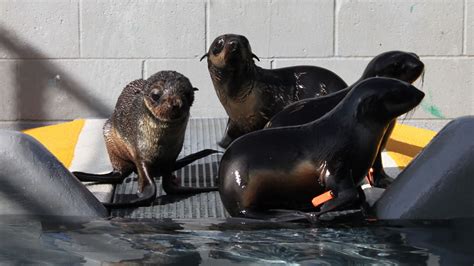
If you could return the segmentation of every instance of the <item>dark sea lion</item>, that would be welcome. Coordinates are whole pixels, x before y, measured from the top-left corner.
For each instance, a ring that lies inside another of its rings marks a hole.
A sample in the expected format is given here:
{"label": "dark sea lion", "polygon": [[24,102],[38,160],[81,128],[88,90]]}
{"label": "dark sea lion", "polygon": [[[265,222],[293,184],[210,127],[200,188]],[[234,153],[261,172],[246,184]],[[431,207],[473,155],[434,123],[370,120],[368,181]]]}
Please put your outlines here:
{"label": "dark sea lion", "polygon": [[122,207],[149,205],[156,197],[156,187],[153,177],[162,176],[163,189],[168,194],[176,194],[206,192],[216,190],[218,188],[199,188],[181,187],[171,172],[195,160],[215,152],[211,150],[205,150],[176,161],[182,148],[191,105],[194,101],[194,88],[186,77],[176,71],[160,71],[146,80],[139,79],[128,84],[124,89],[119,97],[111,118],[107,120],[104,126],[104,135],[106,146],[113,168],[113,172],[105,175],[94,175],[78,172],[73,173],[82,181],[113,181],[120,182],[132,172],[137,172],[139,198],[130,202],[107,204],[107,206]]}
{"label": "dark sea lion", "polygon": [[289,104],[302,99],[320,96],[332,93],[347,87],[346,83],[336,74],[326,69],[313,66],[296,66],[270,70],[261,68],[254,63],[253,59],[259,59],[252,52],[249,42],[246,37],[240,35],[226,34],[216,38],[211,45],[208,52],[201,59],[207,57],[208,67],[215,90],[229,117],[228,123],[225,135],[218,144],[225,148],[237,137],[256,130],[262,129],[271,117]]}
{"label": "dark sea lion", "polygon": [[[370,77],[387,77],[399,79],[406,82],[412,83],[417,80],[424,70],[424,65],[416,54],[399,51],[389,51],[381,54],[373,58],[367,66],[361,78],[351,86],[347,88],[323,97],[314,98],[301,100],[289,105],[271,119],[265,127],[268,128],[297,125],[301,125],[315,120],[323,116],[336,106],[350,91],[354,86],[363,80]],[[381,149],[379,151],[373,166],[372,181],[373,185],[380,187],[386,187],[394,180],[386,174],[383,168],[381,154],[391,134],[396,123],[395,119],[390,124],[382,141]]]}
{"label": "dark sea lion", "polygon": [[219,169],[219,190],[224,206],[231,215],[252,218],[268,218],[266,210],[283,208],[301,210],[311,209],[311,202],[315,196],[330,192],[333,198],[322,205],[319,214],[340,209],[357,201],[362,197],[359,186],[373,163],[386,130],[392,120],[396,117],[411,110],[422,101],[424,93],[407,83],[396,79],[384,78],[371,78],[358,83],[334,109],[316,121],[297,126],[274,128],[253,132],[241,137],[231,144],[222,157]]}

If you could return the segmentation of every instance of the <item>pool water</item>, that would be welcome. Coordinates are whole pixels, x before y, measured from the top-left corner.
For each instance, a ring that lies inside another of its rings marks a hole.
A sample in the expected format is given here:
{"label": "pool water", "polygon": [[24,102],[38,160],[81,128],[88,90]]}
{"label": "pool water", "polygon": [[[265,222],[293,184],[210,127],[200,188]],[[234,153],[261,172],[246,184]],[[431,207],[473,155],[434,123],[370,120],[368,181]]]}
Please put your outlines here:
{"label": "pool water", "polygon": [[156,265],[232,265],[237,264],[250,265],[275,264],[332,265],[365,264],[390,265],[399,264],[422,265],[462,265],[474,263],[474,219],[470,219],[441,222],[396,223],[332,224],[313,226],[305,224],[279,224],[239,219],[215,220],[119,219],[84,221],[76,217],[59,218],[21,217],[0,217],[0,264],[29,264],[33,265],[54,264],[74,265],[79,264],[93,265],[126,264],[139,265],[143,264]]}

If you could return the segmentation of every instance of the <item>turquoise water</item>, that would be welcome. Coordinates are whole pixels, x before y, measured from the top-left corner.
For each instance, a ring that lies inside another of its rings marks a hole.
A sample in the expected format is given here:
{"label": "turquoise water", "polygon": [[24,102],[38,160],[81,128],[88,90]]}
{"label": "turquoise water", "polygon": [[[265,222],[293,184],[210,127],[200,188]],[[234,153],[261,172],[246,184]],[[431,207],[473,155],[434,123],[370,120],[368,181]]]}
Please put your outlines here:
{"label": "turquoise water", "polygon": [[474,220],[460,220],[448,222],[425,223],[371,224],[354,225],[342,224],[317,227],[301,224],[286,224],[282,225],[244,220],[179,220],[128,220],[122,219],[83,221],[73,217],[62,219],[46,218],[41,220],[24,217],[0,217],[0,264],[23,264],[40,265],[49,264],[80,265],[98,265],[118,263],[137,265],[145,264],[176,265],[225,265],[242,264],[246,265],[279,264],[328,265],[366,264],[389,265],[403,264],[418,265],[461,265],[474,263]]}

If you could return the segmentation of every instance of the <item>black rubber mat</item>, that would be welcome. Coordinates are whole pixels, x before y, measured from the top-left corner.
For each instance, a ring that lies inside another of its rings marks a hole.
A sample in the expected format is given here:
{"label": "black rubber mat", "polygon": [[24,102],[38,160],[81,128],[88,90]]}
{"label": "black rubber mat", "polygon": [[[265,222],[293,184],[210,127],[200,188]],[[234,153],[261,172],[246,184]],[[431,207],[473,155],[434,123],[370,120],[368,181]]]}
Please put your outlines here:
{"label": "black rubber mat", "polygon": [[[223,206],[218,192],[203,193],[186,196],[171,196],[166,194],[161,187],[161,179],[157,179],[158,195],[153,205],[149,207],[118,209],[112,210],[111,214],[116,217],[137,218],[159,218],[192,219],[221,218],[229,217]],[[222,136],[228,119],[220,118],[199,119],[190,119],[186,133],[182,152],[179,157],[182,157],[206,148],[219,149],[216,143]],[[215,154],[199,160],[175,172],[176,176],[180,177],[183,186],[200,187],[206,187],[215,186],[217,177],[218,163],[222,154]],[[116,186],[114,194],[114,202],[118,202],[122,201],[128,197],[135,196],[137,185],[137,175],[133,174],[125,180],[123,184]]]}

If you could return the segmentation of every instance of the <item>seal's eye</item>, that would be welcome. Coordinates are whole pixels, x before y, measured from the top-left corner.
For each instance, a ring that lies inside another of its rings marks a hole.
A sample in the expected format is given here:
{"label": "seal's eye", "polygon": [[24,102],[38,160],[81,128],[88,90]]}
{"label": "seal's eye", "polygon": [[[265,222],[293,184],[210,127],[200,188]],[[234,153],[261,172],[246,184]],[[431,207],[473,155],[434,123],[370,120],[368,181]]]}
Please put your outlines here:
{"label": "seal's eye", "polygon": [[150,93],[151,98],[155,101],[157,101],[161,98],[162,94],[162,92],[158,89],[153,89]]}
{"label": "seal's eye", "polygon": [[222,51],[222,50],[224,46],[224,41],[221,37],[221,39],[219,39],[216,43],[213,48],[213,51],[212,51],[214,55],[215,55]]}

